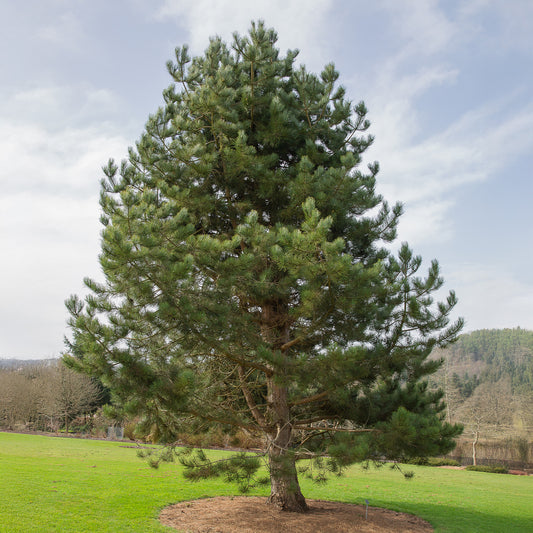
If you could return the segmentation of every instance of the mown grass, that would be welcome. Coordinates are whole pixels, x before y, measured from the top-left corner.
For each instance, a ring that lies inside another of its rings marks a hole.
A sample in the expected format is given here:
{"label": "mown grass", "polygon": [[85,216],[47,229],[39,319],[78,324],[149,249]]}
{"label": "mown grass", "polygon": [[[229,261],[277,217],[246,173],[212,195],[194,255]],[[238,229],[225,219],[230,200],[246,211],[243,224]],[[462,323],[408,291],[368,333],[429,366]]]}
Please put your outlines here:
{"label": "mown grass", "polygon": [[[0,532],[153,532],[172,531],[158,524],[157,517],[161,509],[170,503],[209,496],[238,494],[236,489],[221,479],[194,483],[183,480],[179,465],[163,465],[156,471],[136,457],[136,451],[125,443],[94,441],[41,436],[0,433]],[[350,469],[346,476],[333,479],[326,485],[318,486],[302,478],[302,491],[309,498],[361,503],[367,498],[371,506],[384,507],[421,516],[432,524],[437,532],[532,532],[533,516],[533,478],[412,466],[404,467],[415,472],[414,479],[405,480],[401,474],[386,467],[364,470],[357,466]],[[253,494],[266,495],[269,489],[263,488]]]}

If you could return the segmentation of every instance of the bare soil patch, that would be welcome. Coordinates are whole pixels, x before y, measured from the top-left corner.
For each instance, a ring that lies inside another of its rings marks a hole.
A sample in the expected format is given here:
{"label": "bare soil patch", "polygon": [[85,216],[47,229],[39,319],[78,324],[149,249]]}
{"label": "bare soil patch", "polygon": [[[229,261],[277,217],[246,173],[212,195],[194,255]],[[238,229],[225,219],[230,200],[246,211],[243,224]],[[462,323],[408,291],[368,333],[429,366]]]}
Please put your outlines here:
{"label": "bare soil patch", "polygon": [[267,504],[265,498],[240,496],[209,498],[177,503],[166,508],[160,514],[161,523],[185,533],[340,533],[388,533],[392,532],[411,533],[428,533],[433,531],[432,525],[416,516],[373,507],[368,507],[368,519],[365,518],[365,506],[317,500],[307,500],[311,512],[303,514],[282,512]]}

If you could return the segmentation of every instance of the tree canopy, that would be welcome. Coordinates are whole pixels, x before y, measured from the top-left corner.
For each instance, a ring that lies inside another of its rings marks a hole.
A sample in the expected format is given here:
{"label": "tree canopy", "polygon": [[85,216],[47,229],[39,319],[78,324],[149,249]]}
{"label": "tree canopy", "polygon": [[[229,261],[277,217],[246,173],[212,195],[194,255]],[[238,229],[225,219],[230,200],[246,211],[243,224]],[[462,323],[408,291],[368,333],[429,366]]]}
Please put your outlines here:
{"label": "tree canopy", "polygon": [[[433,348],[453,342],[463,322],[449,323],[449,315],[457,300],[452,291],[444,303],[435,303],[431,294],[444,284],[435,260],[424,277],[419,275],[422,260],[404,243],[395,257],[385,246],[395,239],[401,205],[390,207],[376,191],[377,162],[361,170],[362,155],[372,142],[364,103],[351,104],[331,63],[318,76],[295,64],[295,50],[282,56],[276,46],[277,33],[258,22],[245,37],[235,34],[231,46],[214,37],[203,55],[191,58],[186,47],[176,49],[176,60],[167,64],[173,83],[164,93],[164,105],[150,118],[140,139],[120,166],[111,160],[105,168],[101,189],[102,250],[100,260],[106,282],[85,281],[91,293],[83,301],[74,295],[67,302],[71,335],[65,360],[73,367],[98,376],[113,391],[115,403],[141,419],[158,441],[173,444],[181,427],[191,422],[235,427],[263,436],[271,487],[270,502],[288,510],[306,510],[305,500],[299,489],[295,462],[304,458],[308,474],[322,481],[325,470],[337,473],[354,461],[388,458],[396,459],[447,452],[461,428],[443,422],[442,392],[428,391],[426,379],[440,364],[426,359]],[[223,466],[213,465],[201,454],[182,459],[192,478],[221,473],[245,486],[255,481],[261,463],[256,457],[241,455]]]}

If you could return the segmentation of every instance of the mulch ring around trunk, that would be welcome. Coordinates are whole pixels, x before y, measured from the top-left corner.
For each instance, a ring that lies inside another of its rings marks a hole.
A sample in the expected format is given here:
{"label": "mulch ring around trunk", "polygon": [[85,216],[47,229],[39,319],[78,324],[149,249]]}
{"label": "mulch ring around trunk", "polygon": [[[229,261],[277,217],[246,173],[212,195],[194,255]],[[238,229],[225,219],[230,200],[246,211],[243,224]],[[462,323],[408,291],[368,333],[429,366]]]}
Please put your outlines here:
{"label": "mulch ring around trunk", "polygon": [[307,500],[310,509],[309,513],[290,513],[281,511],[266,503],[266,498],[238,496],[239,497],[215,497],[177,503],[166,508],[160,513],[160,520],[163,525],[188,533],[342,533],[388,533],[392,532],[411,533],[425,533],[433,531],[432,525],[416,516],[374,507],[368,507],[368,517],[365,518],[366,509],[364,505],[358,505],[317,500]]}

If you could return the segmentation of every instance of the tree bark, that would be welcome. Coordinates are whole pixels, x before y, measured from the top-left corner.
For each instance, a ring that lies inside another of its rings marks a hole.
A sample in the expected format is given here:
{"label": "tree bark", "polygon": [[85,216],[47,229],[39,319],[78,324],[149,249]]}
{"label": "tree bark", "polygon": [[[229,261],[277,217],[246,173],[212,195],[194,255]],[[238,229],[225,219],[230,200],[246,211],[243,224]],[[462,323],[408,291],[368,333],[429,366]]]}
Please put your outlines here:
{"label": "tree bark", "polygon": [[294,456],[286,454],[277,454],[271,453],[269,457],[270,463],[270,471],[271,493],[268,499],[268,503],[277,507],[282,511],[297,512],[303,513],[309,511],[306,501],[302,493],[299,485],[295,463]]}
{"label": "tree bark", "polygon": [[299,485],[294,454],[290,448],[292,429],[289,418],[288,395],[287,387],[278,385],[270,379],[269,388],[272,409],[276,420],[276,433],[271,435],[271,440],[269,450],[269,461],[271,488],[271,493],[267,503],[274,505],[283,511],[298,512],[305,512],[309,510]]}
{"label": "tree bark", "polygon": [[[292,429],[288,399],[288,391],[286,371],[287,366],[282,363],[275,369],[272,376],[267,377],[267,420],[270,426],[269,437],[269,461],[271,488],[271,492],[268,503],[273,505],[284,511],[295,512],[305,512],[309,510],[299,485],[294,453],[290,448],[292,436]],[[262,315],[262,338],[281,352],[281,361],[288,363],[289,355],[286,350],[281,350],[281,346],[286,345],[290,340],[290,331],[286,304],[279,302],[272,302],[263,306]]]}

